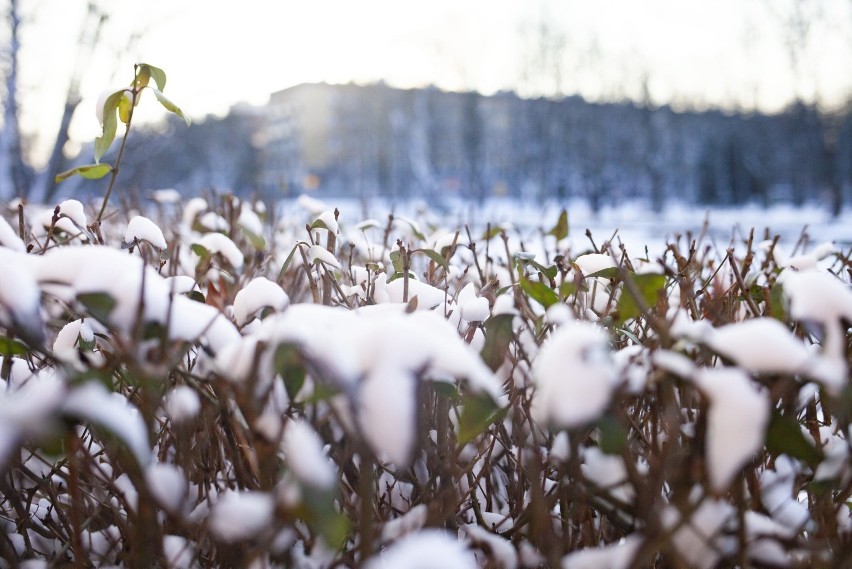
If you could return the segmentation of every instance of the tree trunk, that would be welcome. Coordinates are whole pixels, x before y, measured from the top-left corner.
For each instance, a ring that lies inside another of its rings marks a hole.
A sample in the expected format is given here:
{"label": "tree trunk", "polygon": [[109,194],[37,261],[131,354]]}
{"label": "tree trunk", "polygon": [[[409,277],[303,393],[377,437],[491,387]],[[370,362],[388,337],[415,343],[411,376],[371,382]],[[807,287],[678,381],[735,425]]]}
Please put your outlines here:
{"label": "tree trunk", "polygon": [[20,18],[18,0],[9,0],[8,16],[10,37],[9,42],[9,68],[5,79],[6,89],[6,98],[3,115],[3,129],[0,143],[0,196],[7,197],[11,195],[25,198],[28,193],[28,172],[23,160],[18,119],[17,85],[18,73],[18,61],[20,46],[19,32]]}
{"label": "tree trunk", "polygon": [[57,190],[55,178],[64,168],[64,148],[69,139],[69,128],[73,115],[81,100],[79,89],[80,81],[93,52],[98,43],[103,26],[107,19],[106,13],[94,2],[90,1],[87,7],[87,13],[78,43],[78,51],[68,89],[62,116],[52,151],[44,171],[39,175],[36,185],[35,195],[47,204],[52,200]]}

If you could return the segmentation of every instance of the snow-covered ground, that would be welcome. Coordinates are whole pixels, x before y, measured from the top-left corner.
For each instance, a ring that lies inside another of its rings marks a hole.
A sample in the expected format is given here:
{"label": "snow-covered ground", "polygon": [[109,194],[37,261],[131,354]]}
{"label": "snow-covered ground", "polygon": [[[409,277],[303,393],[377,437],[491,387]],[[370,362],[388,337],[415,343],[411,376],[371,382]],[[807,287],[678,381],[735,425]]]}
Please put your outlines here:
{"label": "snow-covered ground", "polygon": [[[467,224],[481,233],[486,223],[510,225],[527,238],[527,246],[533,246],[541,228],[555,223],[563,207],[568,212],[570,229],[569,239],[573,249],[579,251],[590,246],[585,230],[590,230],[597,244],[614,237],[621,240],[630,251],[647,246],[652,254],[659,254],[669,241],[680,235],[698,237],[706,227],[706,235],[721,249],[744,242],[751,229],[755,229],[755,242],[778,235],[792,247],[805,231],[810,243],[832,241],[841,249],[852,245],[852,209],[848,208],[838,217],[831,216],[826,207],[810,204],[799,207],[788,204],[781,204],[766,208],[752,204],[735,207],[708,207],[692,205],[670,204],[661,211],[651,211],[645,202],[630,202],[606,206],[594,213],[584,200],[563,201],[549,200],[543,203],[533,200],[491,199],[481,202],[461,200],[446,200],[434,205],[422,200],[394,203],[381,199],[373,199],[366,203],[350,198],[333,197],[321,200],[326,207],[339,208],[345,215],[381,219],[391,212],[413,218],[426,211],[437,224],[462,227]],[[283,210],[294,208],[295,200],[280,203]]]}

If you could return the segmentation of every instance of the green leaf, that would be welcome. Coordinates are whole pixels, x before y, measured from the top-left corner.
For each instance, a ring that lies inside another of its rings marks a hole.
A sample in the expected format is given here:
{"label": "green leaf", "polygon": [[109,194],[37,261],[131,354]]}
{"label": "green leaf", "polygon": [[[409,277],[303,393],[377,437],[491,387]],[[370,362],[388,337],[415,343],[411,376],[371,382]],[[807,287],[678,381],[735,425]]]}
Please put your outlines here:
{"label": "green leaf", "polygon": [[585,278],[592,278],[613,279],[617,279],[619,271],[617,267],[610,267],[595,272],[588,275],[584,275]]}
{"label": "green leaf", "polygon": [[208,249],[202,245],[198,243],[194,243],[190,245],[191,251],[197,255],[202,260],[210,257],[210,253]]}
{"label": "green leaf", "polygon": [[186,296],[191,299],[202,304],[206,304],[206,300],[204,296],[201,292],[196,290],[193,290],[186,293]]}
{"label": "green leaf", "polygon": [[569,231],[568,217],[567,210],[563,208],[556,224],[547,234],[549,235],[553,235],[558,241],[567,238]]}
{"label": "green leaf", "polygon": [[[666,276],[657,274],[628,274],[627,277],[633,281],[645,305],[652,307],[657,303],[659,293],[666,287]],[[642,314],[639,303],[632,293],[631,289],[625,285],[619,299],[617,307],[618,318],[620,322],[624,322],[632,318],[636,318]]]}
{"label": "green leaf", "polygon": [[57,174],[55,178],[55,183],[59,183],[75,175],[78,175],[86,179],[100,179],[112,171],[112,166],[108,164],[90,164],[87,165],[76,167]]}
{"label": "green leaf", "polygon": [[440,396],[453,400],[458,397],[458,389],[456,385],[450,381],[434,380],[430,384],[434,392]]}
{"label": "green leaf", "polygon": [[0,336],[0,356],[9,357],[27,354],[29,349],[26,345],[12,338]]}
{"label": "green leaf", "polygon": [[558,303],[559,299],[557,293],[546,284],[539,281],[532,281],[521,275],[519,282],[521,289],[531,298],[540,304],[546,309],[552,305]]}
{"label": "green leaf", "polygon": [[402,217],[396,217],[395,219],[404,223],[408,225],[412,231],[412,234],[418,239],[422,241],[425,240],[425,236],[421,233],[416,223],[409,219]]}
{"label": "green leaf", "polygon": [[149,77],[154,79],[155,83],[160,91],[164,90],[166,83],[166,73],[160,68],[146,63],[138,64],[139,73],[146,73]]}
{"label": "green leaf", "polygon": [[264,238],[260,235],[256,234],[244,227],[245,226],[240,225],[240,230],[241,232],[255,249],[259,251],[265,250],[266,243]]}
{"label": "green leaf", "polygon": [[424,254],[437,264],[442,267],[445,271],[449,272],[449,266],[446,259],[442,255],[435,251],[430,249],[417,249],[412,252],[420,252]]}
{"label": "green leaf", "polygon": [[[131,100],[127,97],[123,97],[119,100],[118,109],[118,116],[120,121],[128,126],[131,120],[132,110],[133,105]],[[138,105],[138,94],[136,102]]]}
{"label": "green leaf", "polygon": [[122,89],[111,94],[106,100],[104,104],[103,115],[103,124],[102,135],[96,138],[94,148],[94,158],[96,163],[99,163],[101,158],[105,155],[115,138],[118,121],[116,116],[118,108],[122,99],[126,96],[126,90]]}
{"label": "green leaf", "polygon": [[599,443],[600,450],[607,454],[620,454],[626,446],[628,433],[624,424],[611,414],[604,414],[596,424],[600,434]]}
{"label": "green leaf", "polygon": [[565,299],[576,293],[578,287],[572,282],[563,282],[559,287],[559,296],[561,299]]}
{"label": "green leaf", "polygon": [[547,267],[541,264],[534,260],[523,260],[519,259],[518,262],[519,265],[527,265],[533,267],[540,272],[550,280],[554,279],[558,273],[558,268],[554,265]]}
{"label": "green leaf", "polygon": [[144,88],[144,87],[148,86],[151,76],[150,67],[144,64],[139,64],[136,69],[137,69],[136,76],[134,80],[133,87],[137,92]]}
{"label": "green leaf", "polygon": [[474,394],[467,394],[462,397],[462,403],[463,407],[459,419],[459,429],[458,440],[459,444],[464,445],[480,434],[496,420],[501,410],[495,403],[489,395],[476,393]]}
{"label": "green leaf", "polygon": [[278,277],[278,281],[282,280],[284,275],[292,262],[293,259],[296,252],[299,248],[302,242],[298,242],[293,248],[285,260],[279,273]]}
{"label": "green leaf", "polygon": [[297,346],[293,344],[285,343],[278,346],[274,355],[274,361],[275,369],[282,378],[290,401],[294,400],[304,385],[306,374],[302,355]]}
{"label": "green leaf", "polygon": [[[396,280],[405,276],[405,272],[395,272],[391,277],[387,279],[387,283],[390,283]],[[410,272],[409,271],[408,275],[410,279],[415,280],[416,280],[416,278],[414,274]]]}
{"label": "green leaf", "polygon": [[161,105],[169,111],[175,114],[184,120],[187,126],[190,126],[191,120],[188,116],[183,113],[183,111],[172,102],[159,90],[152,87],[149,87],[154,93]]}
{"label": "green leaf", "polygon": [[330,229],[325,222],[321,219],[316,219],[309,227],[310,230],[319,229],[324,229],[330,231]]}
{"label": "green leaf", "polygon": [[404,273],[404,266],[401,252],[398,250],[394,250],[390,252],[389,256],[392,262],[393,267],[395,273]]}
{"label": "green leaf", "polygon": [[493,226],[489,229],[482,233],[481,239],[487,241],[498,235],[500,235],[503,230],[501,226]]}
{"label": "green leaf", "polygon": [[783,415],[776,410],[772,415],[767,429],[766,440],[766,449],[774,455],[784,454],[807,463],[811,468],[815,468],[824,458],[822,452],[811,444],[805,436],[797,419],[791,415]]}
{"label": "green leaf", "polygon": [[77,295],[77,300],[85,306],[91,316],[104,323],[108,322],[111,313],[117,304],[114,298],[106,293],[98,292],[92,293],[82,293]]}
{"label": "green leaf", "polygon": [[308,483],[301,485],[306,520],[310,528],[322,536],[326,546],[334,550],[341,548],[346,541],[349,531],[349,519],[335,508],[335,494],[331,492],[311,487]]}
{"label": "green leaf", "polygon": [[513,315],[509,314],[499,314],[490,317],[485,323],[485,340],[481,355],[484,362],[492,371],[496,371],[503,363],[511,342],[514,336],[513,323]]}

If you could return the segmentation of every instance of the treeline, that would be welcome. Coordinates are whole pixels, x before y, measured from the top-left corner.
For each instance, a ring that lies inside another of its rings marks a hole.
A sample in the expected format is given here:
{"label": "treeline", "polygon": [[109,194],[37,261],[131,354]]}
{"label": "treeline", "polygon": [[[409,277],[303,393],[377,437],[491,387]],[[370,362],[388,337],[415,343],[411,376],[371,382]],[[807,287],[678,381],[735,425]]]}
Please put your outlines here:
{"label": "treeline", "polygon": [[633,103],[592,104],[576,96],[558,100],[520,98],[508,92],[486,97],[475,93],[449,93],[434,88],[403,90],[377,84],[366,86],[307,85],[276,93],[266,107],[236,107],[224,118],[209,117],[187,129],[176,122],[132,135],[123,168],[123,181],[141,189],[170,186],[193,193],[207,187],[275,198],[315,189],[320,195],[386,196],[396,200],[414,197],[433,199],[449,195],[480,199],[496,195],[533,199],[582,197],[595,208],[627,199],[645,200],[656,209],[669,200],[718,205],[818,201],[837,212],[849,197],[852,168],[852,115],[848,112],[826,114],[802,103],[776,115],[722,112],[717,110],[678,112],[669,107],[654,108]]}

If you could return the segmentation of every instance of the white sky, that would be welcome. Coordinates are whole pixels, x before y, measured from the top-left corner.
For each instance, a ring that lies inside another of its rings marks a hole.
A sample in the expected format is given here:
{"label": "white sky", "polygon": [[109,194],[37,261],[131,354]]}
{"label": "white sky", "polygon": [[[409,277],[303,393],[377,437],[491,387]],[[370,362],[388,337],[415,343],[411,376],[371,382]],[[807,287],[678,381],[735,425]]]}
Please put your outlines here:
{"label": "white sky", "polygon": [[[794,0],[416,0],[240,0],[116,0],[104,2],[114,13],[106,29],[106,40],[89,63],[82,88],[85,99],[73,122],[72,137],[89,141],[100,131],[92,109],[100,91],[130,82],[133,61],[145,61],[164,68],[170,80],[165,93],[196,120],[210,113],[223,114],[237,101],[263,104],[271,92],[302,82],[367,82],[380,79],[405,87],[435,84],[448,89],[515,90],[530,94],[539,86],[551,89],[558,74],[560,92],[596,98],[639,96],[645,81],[655,102],[697,106],[718,105],[779,110],[798,92],[805,98],[838,102],[852,92],[852,0],[802,0],[805,14],[820,12],[798,68],[793,67],[786,45],[792,36],[783,23]],[[22,60],[22,127],[34,136],[35,147],[43,152],[57,126],[86,0],[20,0],[31,18],[24,32]],[[544,20],[565,45],[560,60],[528,66],[538,42],[532,30]],[[128,50],[128,38],[134,29],[146,31]],[[151,117],[163,116],[152,99],[146,102]]]}

